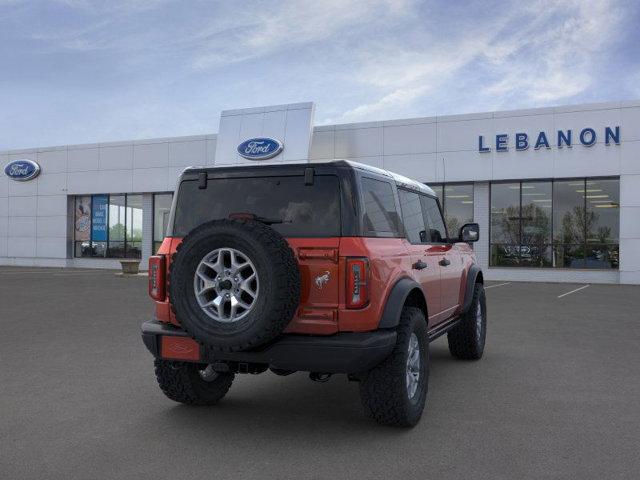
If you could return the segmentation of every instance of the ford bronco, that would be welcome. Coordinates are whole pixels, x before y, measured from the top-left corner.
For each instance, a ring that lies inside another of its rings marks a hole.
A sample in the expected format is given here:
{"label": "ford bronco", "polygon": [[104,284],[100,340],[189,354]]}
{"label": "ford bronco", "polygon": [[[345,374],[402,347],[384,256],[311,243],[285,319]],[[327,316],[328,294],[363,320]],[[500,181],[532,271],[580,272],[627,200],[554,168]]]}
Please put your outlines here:
{"label": "ford bronco", "polygon": [[142,340],[155,358],[155,373],[161,390],[172,400],[193,405],[212,405],[228,392],[236,374],[271,372],[283,376],[299,371],[309,372],[312,380],[325,381],[333,374],[344,374],[358,383],[365,412],[379,423],[411,427],[419,421],[426,401],[429,369],[429,342],[446,333],[451,354],[461,359],[476,360],[482,358],[486,332],[486,308],[483,279],[470,244],[479,238],[478,224],[466,224],[452,238],[447,230],[437,197],[427,185],[386,171],[345,160],[324,163],[265,165],[186,169],[181,175],[171,209],[167,234],[157,254],[149,259],[149,294],[155,302],[155,318],[142,325]]}

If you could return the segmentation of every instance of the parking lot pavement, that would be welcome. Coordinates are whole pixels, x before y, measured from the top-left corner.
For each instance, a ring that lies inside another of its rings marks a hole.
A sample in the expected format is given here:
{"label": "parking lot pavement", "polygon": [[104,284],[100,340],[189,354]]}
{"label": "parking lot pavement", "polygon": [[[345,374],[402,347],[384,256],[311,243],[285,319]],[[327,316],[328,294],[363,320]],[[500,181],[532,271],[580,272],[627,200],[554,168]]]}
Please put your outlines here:
{"label": "parking lot pavement", "polygon": [[246,478],[250,479],[463,478],[483,479],[558,478],[637,478],[640,467],[637,442],[640,437],[640,315],[640,286],[593,285],[562,297],[558,296],[584,285],[488,282],[489,326],[485,356],[479,363],[451,359],[444,338],[431,345],[431,372],[427,409],[420,425],[409,431],[377,426],[362,415],[356,385],[337,375],[325,384],[313,383],[302,373],[280,378],[272,374],[238,376],[228,396],[216,407],[187,407],[170,402],[155,385],[151,358],[139,339],[139,324],[151,316],[151,303],[146,294],[146,278],[115,276],[112,272],[0,267],[0,477],[10,479],[86,479],[90,478],[155,479]]}

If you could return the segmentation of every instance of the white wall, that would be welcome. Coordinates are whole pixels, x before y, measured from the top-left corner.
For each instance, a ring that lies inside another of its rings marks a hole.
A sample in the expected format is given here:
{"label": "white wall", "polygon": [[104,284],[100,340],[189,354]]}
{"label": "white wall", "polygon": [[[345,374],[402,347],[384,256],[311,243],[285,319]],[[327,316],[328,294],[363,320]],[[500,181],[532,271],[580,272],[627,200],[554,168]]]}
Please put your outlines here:
{"label": "white wall", "polygon": [[239,155],[237,148],[241,143],[252,138],[265,137],[279,140],[284,146],[282,153],[261,163],[308,162],[315,107],[313,102],[250,108],[223,111],[221,114],[215,159],[216,165],[256,164],[255,160],[248,160]]}
{"label": "white wall", "polygon": [[[489,278],[640,283],[640,100],[601,104],[409,119],[314,127],[309,154],[311,162],[345,158],[380,167],[426,182],[476,181],[474,211],[486,240],[489,218],[488,182],[493,180],[601,176],[619,176],[621,193],[620,224],[620,271],[613,272],[549,269],[486,269]],[[285,131],[298,125],[301,131],[284,134],[285,152],[298,151],[296,145],[303,146],[313,113],[312,103],[268,109],[252,109],[256,121],[239,122],[236,130],[222,122],[221,129],[228,133],[221,145],[217,145],[218,135],[208,135],[0,152],[0,165],[21,157],[35,159],[42,166],[42,173],[35,181],[15,182],[0,175],[0,264],[54,264],[74,266],[118,266],[114,261],[67,258],[69,249],[67,196],[87,193],[139,193],[173,191],[178,174],[188,166],[238,163],[236,137],[273,134],[264,128],[265,123]],[[558,129],[573,129],[575,136],[584,127],[592,127],[598,132],[598,143],[590,148],[578,144],[570,148],[515,151],[512,143],[508,152],[478,153],[478,134],[491,143],[497,133],[508,133],[511,140],[516,132],[526,131],[531,139],[544,129],[553,140]],[[621,127],[621,145],[603,145],[604,126]],[[476,247],[481,265],[488,266],[488,244],[481,241]],[[290,111],[303,111],[300,123],[281,120]],[[251,111],[227,111],[227,117],[241,119]],[[303,160],[304,153],[293,156],[290,160]],[[149,202],[145,202],[145,226],[148,215]]]}

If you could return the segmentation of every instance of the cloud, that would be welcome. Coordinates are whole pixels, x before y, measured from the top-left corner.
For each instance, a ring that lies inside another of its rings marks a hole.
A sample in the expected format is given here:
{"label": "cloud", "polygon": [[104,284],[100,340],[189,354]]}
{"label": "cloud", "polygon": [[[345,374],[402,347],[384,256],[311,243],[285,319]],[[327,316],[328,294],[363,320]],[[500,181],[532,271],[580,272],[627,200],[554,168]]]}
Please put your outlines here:
{"label": "cloud", "polygon": [[[620,15],[609,1],[597,1],[593,2],[571,1],[560,6],[547,2],[536,2],[527,13],[532,14],[539,12],[534,22],[524,26],[516,35],[497,41],[498,49],[510,48],[509,53],[498,56],[486,55],[502,78],[485,87],[484,94],[507,97],[517,92],[523,92],[528,99],[535,103],[548,103],[561,101],[579,94],[589,88],[593,81],[593,67],[598,55],[615,37],[615,30],[621,19]],[[565,11],[573,12],[569,15],[562,15]]]}
{"label": "cloud", "polygon": [[194,36],[193,43],[199,48],[193,59],[193,65],[199,69],[206,69],[258,58],[283,50],[331,39],[335,41],[341,31],[360,26],[371,26],[383,20],[388,21],[393,18],[401,18],[407,13],[413,2],[408,0],[354,0],[346,3],[342,0],[324,0],[320,2],[306,2],[303,7],[298,0],[286,0],[275,3],[271,9],[249,9],[243,8],[238,12],[227,12],[234,23],[214,22]]}
{"label": "cloud", "polygon": [[398,107],[404,106],[417,99],[429,89],[426,85],[422,87],[408,88],[401,88],[397,89],[374,102],[360,105],[343,113],[339,120],[343,121],[347,121],[364,118],[368,118],[392,111]]}
{"label": "cloud", "polygon": [[[341,115],[340,121],[357,121],[376,115],[392,115],[400,114],[403,108],[427,94],[435,92],[437,88],[444,84],[462,68],[475,58],[482,51],[485,41],[478,39],[471,41],[464,39],[457,42],[442,42],[422,51],[398,51],[392,46],[378,46],[379,60],[368,61],[356,72],[359,79],[369,87],[379,91],[385,92],[381,97],[348,110]],[[379,58],[385,58],[385,62],[380,62]]]}
{"label": "cloud", "polygon": [[[564,2],[538,1],[531,4],[515,3],[502,9],[502,14],[494,18],[472,18],[461,25],[459,31],[442,38],[426,38],[419,48],[409,48],[401,41],[376,47],[368,59],[364,53],[362,65],[353,75],[363,85],[369,88],[370,92],[366,101],[347,110],[339,117],[339,121],[360,121],[379,115],[402,115],[410,104],[454,89],[455,84],[471,84],[477,87],[475,100],[481,109],[487,105],[513,105],[514,96],[524,104],[544,105],[568,100],[586,91],[593,83],[598,55],[615,39],[622,19],[614,4],[607,0],[589,2],[573,0]],[[466,104],[473,110],[474,105]]]}

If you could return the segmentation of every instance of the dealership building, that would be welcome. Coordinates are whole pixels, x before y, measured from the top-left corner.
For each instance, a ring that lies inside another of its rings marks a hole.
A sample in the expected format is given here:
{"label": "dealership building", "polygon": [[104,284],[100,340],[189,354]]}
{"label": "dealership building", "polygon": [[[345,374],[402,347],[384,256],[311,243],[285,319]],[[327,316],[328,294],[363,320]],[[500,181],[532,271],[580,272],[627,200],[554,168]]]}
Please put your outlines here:
{"label": "dealership building", "polygon": [[[313,102],[225,111],[221,116],[217,134],[0,151],[0,265],[118,268],[120,258],[142,258],[142,266],[162,241],[178,176],[188,166],[225,166],[250,163],[317,162],[345,159],[389,170],[429,184],[439,196],[451,237],[466,222],[478,222],[482,237],[473,247],[486,278],[498,280],[554,281],[640,284],[640,100],[609,103],[315,126]],[[274,156],[264,160],[248,160],[240,147],[266,139],[279,146]]]}

